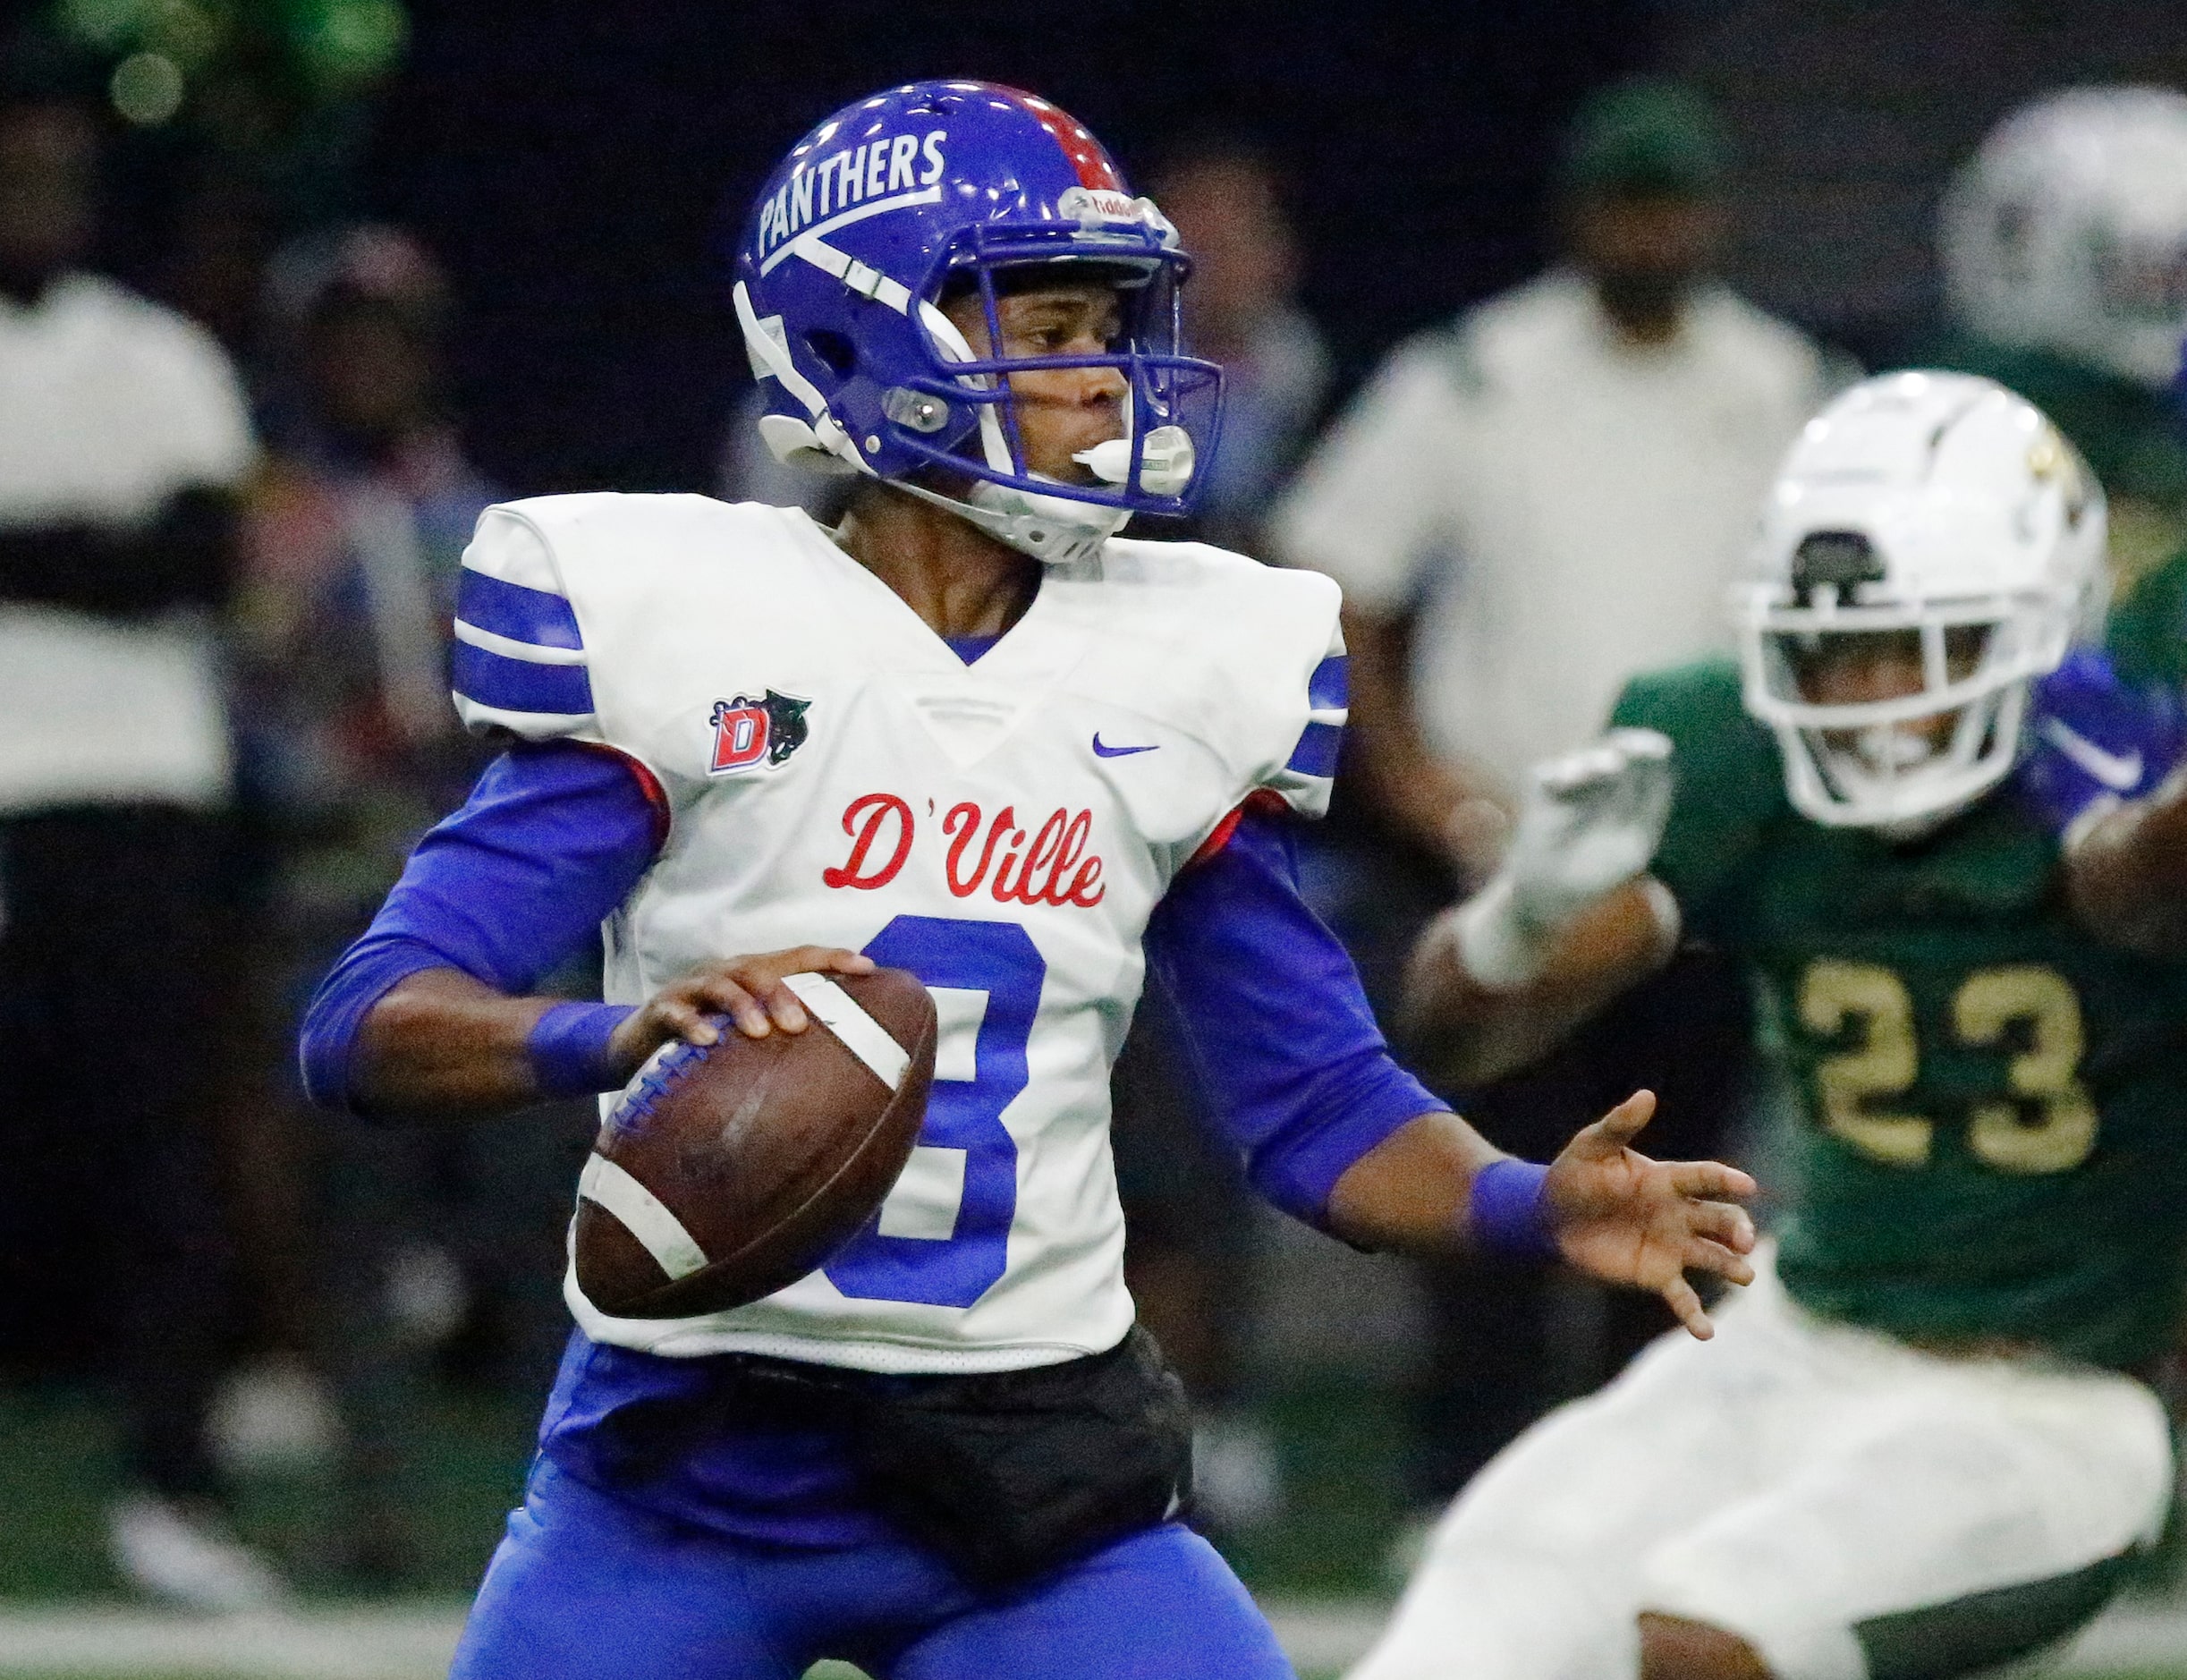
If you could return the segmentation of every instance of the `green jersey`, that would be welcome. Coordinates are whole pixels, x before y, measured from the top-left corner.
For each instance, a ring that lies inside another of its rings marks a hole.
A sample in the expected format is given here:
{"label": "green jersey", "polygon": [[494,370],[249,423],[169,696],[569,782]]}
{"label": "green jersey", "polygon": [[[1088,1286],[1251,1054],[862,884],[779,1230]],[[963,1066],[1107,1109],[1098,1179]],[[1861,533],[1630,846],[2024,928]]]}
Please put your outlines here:
{"label": "green jersey", "polygon": [[2140,578],[2129,592],[2114,603],[2106,628],[2106,646],[2117,671],[2130,682],[2161,683],[2174,689],[2187,689],[2187,550],[2183,550]]}
{"label": "green jersey", "polygon": [[2062,902],[2056,839],[1995,796],[1919,844],[1894,845],[1868,830],[1830,828],[1797,816],[1785,799],[1775,739],[1743,711],[1734,666],[1713,660],[1635,680],[1617,704],[1615,724],[1658,728],[1675,742],[1679,787],[1654,871],[1677,895],[1691,934],[1743,955],[1759,978],[1770,1044],[1799,1099],[1800,1124],[1779,1229],[1779,1270],[1794,1298],[1824,1315],[1919,1339],[2018,1338],[2104,1365],[2133,1366],[2173,1345],[2187,1246],[2187,969],[2109,948],[2079,928]]}

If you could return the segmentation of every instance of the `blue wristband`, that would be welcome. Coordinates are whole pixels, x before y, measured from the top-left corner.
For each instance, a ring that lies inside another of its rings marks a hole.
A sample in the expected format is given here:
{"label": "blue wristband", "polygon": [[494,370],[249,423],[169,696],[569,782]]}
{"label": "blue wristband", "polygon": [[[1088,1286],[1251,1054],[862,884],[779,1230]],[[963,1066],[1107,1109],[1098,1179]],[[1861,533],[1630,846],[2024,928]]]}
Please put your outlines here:
{"label": "blue wristband", "polygon": [[633,1005],[572,1002],[554,1005],[538,1018],[527,1038],[527,1053],[543,1097],[563,1098],[598,1093],[623,1086],[627,1075],[610,1060],[609,1039],[615,1030],[633,1011]]}
{"label": "blue wristband", "polygon": [[1480,1252],[1514,1260],[1547,1260],[1557,1258],[1558,1251],[1541,1209],[1542,1188],[1549,1169],[1547,1166],[1505,1158],[1490,1163],[1473,1176],[1469,1197],[1469,1229],[1474,1247]]}

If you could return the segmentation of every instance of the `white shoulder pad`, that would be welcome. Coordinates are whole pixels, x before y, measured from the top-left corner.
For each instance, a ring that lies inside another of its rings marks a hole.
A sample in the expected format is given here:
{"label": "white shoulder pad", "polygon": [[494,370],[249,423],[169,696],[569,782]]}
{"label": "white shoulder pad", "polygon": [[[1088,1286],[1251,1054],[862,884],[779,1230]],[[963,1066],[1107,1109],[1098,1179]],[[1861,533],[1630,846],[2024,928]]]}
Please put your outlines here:
{"label": "white shoulder pad", "polygon": [[452,669],[456,708],[467,727],[478,734],[497,726],[532,741],[563,738],[599,741],[583,638],[548,539],[530,513],[534,504],[501,504],[485,510],[463,556],[454,633]]}
{"label": "white shoulder pad", "polygon": [[[1140,632],[1140,644],[1164,669],[1149,679],[1151,689],[1168,689],[1180,716],[1231,770],[1238,800],[1265,789],[1302,815],[1318,817],[1327,811],[1347,707],[1347,663],[1339,623],[1342,591],[1334,581],[1318,573],[1270,566],[1207,545],[1112,539],[1106,551],[1106,586],[1143,595],[1147,616],[1163,621]],[[1189,692],[1177,691],[1175,676],[1191,673]]]}

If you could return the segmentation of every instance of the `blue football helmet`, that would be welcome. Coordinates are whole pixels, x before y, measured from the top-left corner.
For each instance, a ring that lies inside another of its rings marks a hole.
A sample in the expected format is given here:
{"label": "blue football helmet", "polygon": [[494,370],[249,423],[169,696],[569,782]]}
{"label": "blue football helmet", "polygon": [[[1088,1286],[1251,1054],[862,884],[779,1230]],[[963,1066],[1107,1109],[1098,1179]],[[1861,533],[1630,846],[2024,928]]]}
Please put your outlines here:
{"label": "blue football helmet", "polygon": [[[994,83],[954,81],[911,83],[851,106],[822,123],[795,146],[762,190],[735,249],[733,301],[754,372],[768,398],[760,431],[777,459],[887,479],[1047,563],[1088,558],[1136,512],[1188,512],[1220,427],[1221,371],[1180,352],[1178,288],[1191,268],[1173,227],[1149,199],[1132,196],[1106,150],[1081,124],[1045,99]],[[1116,285],[1123,322],[1120,337],[1102,354],[980,358],[938,304],[975,287],[985,310],[989,344],[999,345],[996,273],[1030,265],[1076,266]],[[1129,382],[1124,437],[1079,454],[1092,482],[1067,483],[1030,471],[1021,442],[1007,377],[1016,371],[1112,366]],[[971,485],[962,496],[945,492],[951,475]]]}

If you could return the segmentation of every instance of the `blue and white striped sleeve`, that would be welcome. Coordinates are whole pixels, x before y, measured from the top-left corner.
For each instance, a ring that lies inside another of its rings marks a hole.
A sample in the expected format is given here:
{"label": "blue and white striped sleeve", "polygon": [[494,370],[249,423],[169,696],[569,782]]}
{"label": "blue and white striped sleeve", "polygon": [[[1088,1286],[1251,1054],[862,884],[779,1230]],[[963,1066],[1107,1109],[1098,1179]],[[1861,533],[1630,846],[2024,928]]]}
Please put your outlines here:
{"label": "blue and white striped sleeve", "polygon": [[1264,785],[1301,815],[1318,818],[1327,812],[1344,729],[1348,717],[1348,660],[1340,631],[1334,632],[1329,648],[1308,676],[1305,723],[1284,767]]}
{"label": "blue and white striped sleeve", "polygon": [[508,507],[487,508],[463,557],[454,632],[452,671],[456,707],[466,726],[477,734],[498,727],[531,742],[556,738],[599,741],[586,650],[577,615],[564,589],[548,542],[531,522]]}

